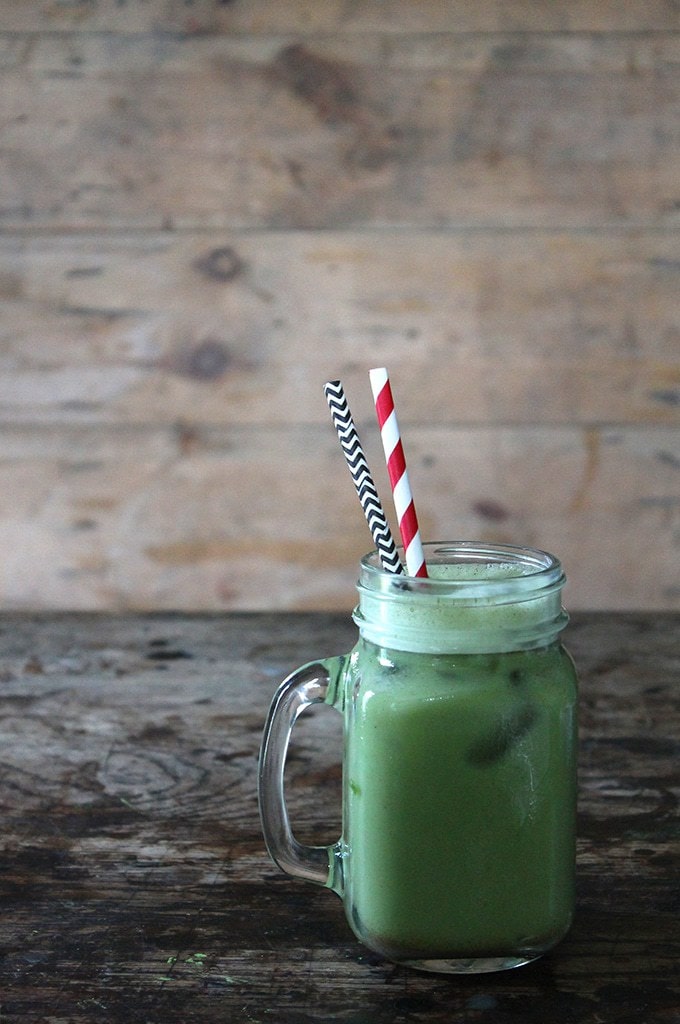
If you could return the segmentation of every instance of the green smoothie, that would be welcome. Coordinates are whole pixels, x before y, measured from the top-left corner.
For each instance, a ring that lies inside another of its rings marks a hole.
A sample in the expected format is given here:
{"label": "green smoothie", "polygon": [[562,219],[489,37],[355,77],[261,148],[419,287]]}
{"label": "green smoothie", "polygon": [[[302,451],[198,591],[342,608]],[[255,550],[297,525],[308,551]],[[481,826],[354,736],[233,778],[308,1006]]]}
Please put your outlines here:
{"label": "green smoothie", "polygon": [[517,956],[531,958],[555,944],[569,928],[574,900],[574,831],[575,683],[572,662],[560,647],[500,654],[426,655],[364,646],[358,653],[362,671],[350,708],[345,776],[346,842],[352,860],[345,893],[349,919],[361,940],[392,959]]}
{"label": "green smoothie", "polygon": [[576,681],[573,663],[556,638],[566,619],[558,597],[564,575],[545,581],[547,571],[530,564],[438,564],[432,561],[429,581],[364,580],[356,617],[362,636],[351,657],[345,696],[344,846],[347,863],[344,896],[348,919],[361,941],[393,960],[530,960],[554,945],[569,928],[574,904]]}

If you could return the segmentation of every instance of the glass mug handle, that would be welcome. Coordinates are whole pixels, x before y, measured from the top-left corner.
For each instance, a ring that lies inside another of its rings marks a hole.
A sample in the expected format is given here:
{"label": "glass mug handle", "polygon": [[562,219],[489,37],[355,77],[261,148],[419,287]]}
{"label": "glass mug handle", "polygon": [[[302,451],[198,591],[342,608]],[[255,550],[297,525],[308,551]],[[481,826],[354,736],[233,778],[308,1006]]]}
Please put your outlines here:
{"label": "glass mug handle", "polygon": [[325,703],[337,707],[329,691],[337,692],[336,684],[344,658],[335,657],[306,664],[292,673],[282,682],[273,698],[264,730],[259,762],[258,791],[260,814],[265,842],[270,856],[282,871],[292,876],[328,887],[341,896],[343,891],[342,868],[342,840],[330,846],[307,846],[299,843],[293,835],[284,796],[284,772],[287,753],[293,728],[298,717],[306,708],[314,704]]}

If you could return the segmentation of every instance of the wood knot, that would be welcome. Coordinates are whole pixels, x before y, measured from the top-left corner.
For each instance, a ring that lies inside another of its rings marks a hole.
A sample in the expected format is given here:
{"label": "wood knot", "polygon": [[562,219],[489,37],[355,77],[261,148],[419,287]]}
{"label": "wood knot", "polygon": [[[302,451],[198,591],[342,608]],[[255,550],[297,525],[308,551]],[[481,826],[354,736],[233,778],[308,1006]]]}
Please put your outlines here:
{"label": "wood knot", "polygon": [[245,269],[245,264],[233,247],[227,246],[214,249],[194,261],[194,268],[210,279],[228,283],[238,277]]}
{"label": "wood knot", "polygon": [[356,121],[356,112],[360,104],[360,98],[351,80],[350,69],[343,63],[319,56],[300,44],[293,44],[283,48],[277,55],[274,62],[274,70],[278,78],[284,81],[295,95],[313,106],[321,120],[330,124]]}
{"label": "wood knot", "polygon": [[232,355],[227,346],[222,341],[211,338],[207,338],[195,344],[179,349],[167,362],[167,368],[180,375],[199,381],[208,381],[215,380],[223,376],[233,361]]}
{"label": "wood knot", "polygon": [[484,519],[495,522],[501,522],[506,520],[510,517],[510,513],[506,507],[493,499],[479,499],[472,504],[472,509],[474,513]]}

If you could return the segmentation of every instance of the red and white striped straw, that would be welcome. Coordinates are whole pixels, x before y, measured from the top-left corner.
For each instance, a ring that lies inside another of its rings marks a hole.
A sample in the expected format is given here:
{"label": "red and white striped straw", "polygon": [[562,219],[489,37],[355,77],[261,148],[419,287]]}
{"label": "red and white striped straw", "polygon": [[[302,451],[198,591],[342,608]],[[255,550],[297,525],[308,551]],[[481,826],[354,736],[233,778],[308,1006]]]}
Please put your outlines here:
{"label": "red and white striped straw", "polygon": [[385,368],[370,369],[369,374],[381,435],[399,528],[404,548],[407,571],[410,576],[427,577],[427,570],[414,503],[409,483],[405,460],[388,374]]}

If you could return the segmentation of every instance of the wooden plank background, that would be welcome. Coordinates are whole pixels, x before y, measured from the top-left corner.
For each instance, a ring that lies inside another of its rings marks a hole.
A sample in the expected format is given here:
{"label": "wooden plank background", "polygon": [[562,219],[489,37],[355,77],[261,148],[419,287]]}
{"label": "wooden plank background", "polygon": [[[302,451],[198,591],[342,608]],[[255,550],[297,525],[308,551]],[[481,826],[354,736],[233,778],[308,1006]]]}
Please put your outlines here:
{"label": "wooden plank background", "polygon": [[678,314],[680,191],[680,13],[673,2],[532,0],[316,1],[60,0],[0,0],[0,605],[6,608],[145,609],[350,608],[357,561],[370,541],[328,417],[321,385],[342,376],[386,505],[389,499],[366,374],[373,364],[390,367],[423,533],[429,538],[497,539],[548,547],[563,557],[570,581],[567,601],[573,608],[674,608],[680,606],[680,325]]}

